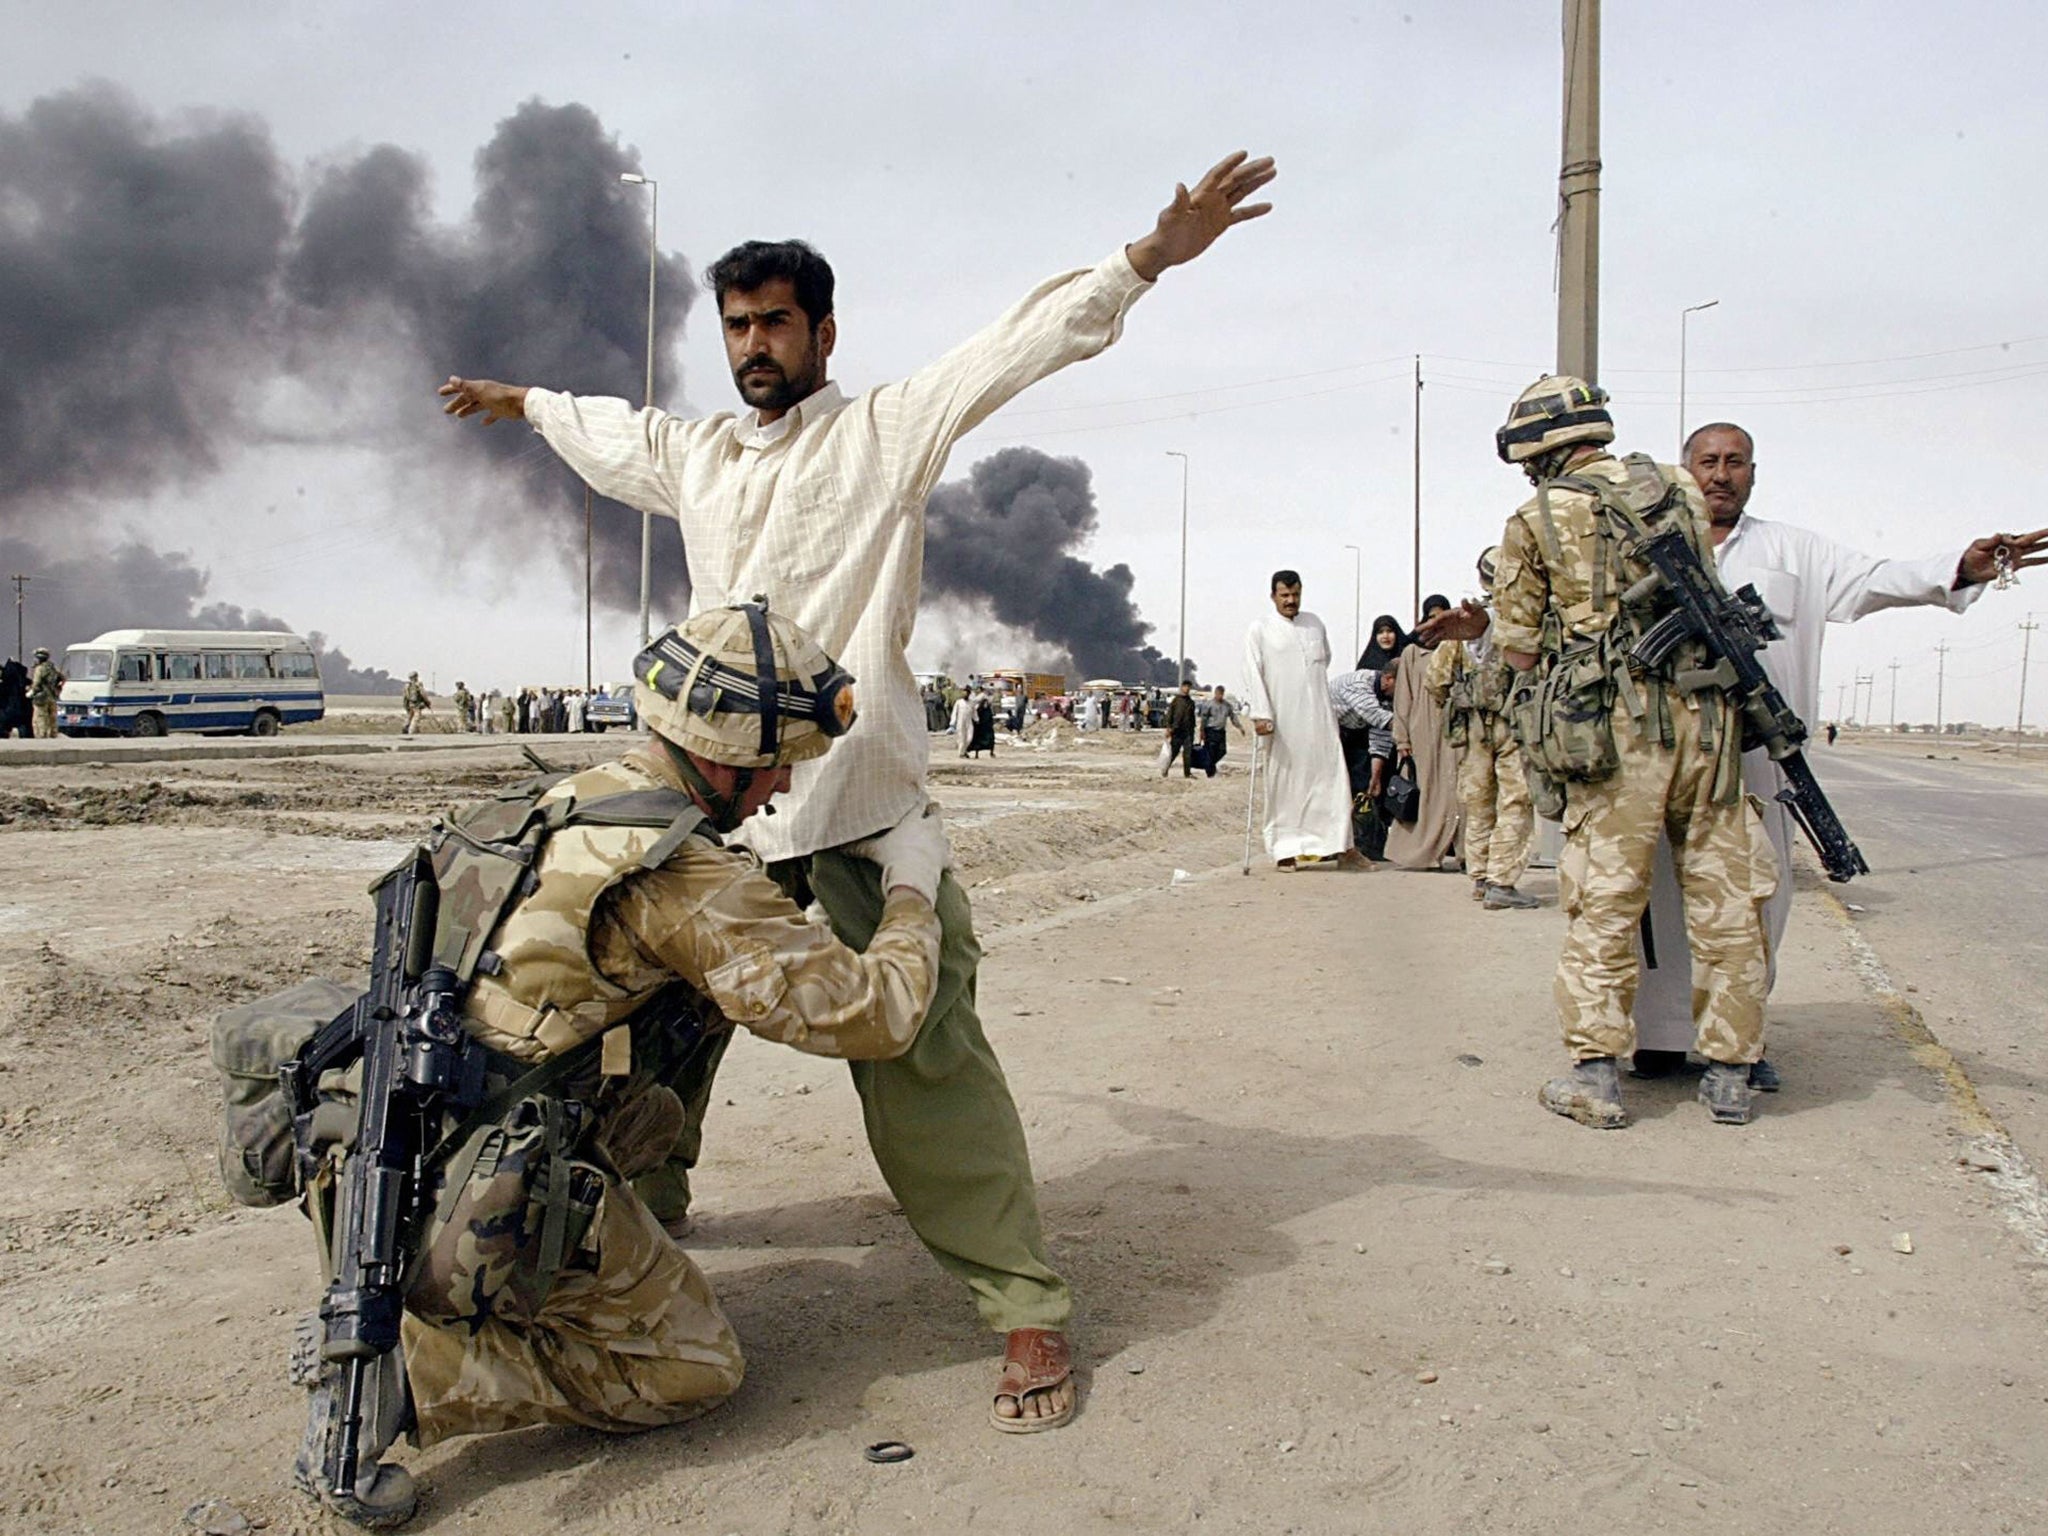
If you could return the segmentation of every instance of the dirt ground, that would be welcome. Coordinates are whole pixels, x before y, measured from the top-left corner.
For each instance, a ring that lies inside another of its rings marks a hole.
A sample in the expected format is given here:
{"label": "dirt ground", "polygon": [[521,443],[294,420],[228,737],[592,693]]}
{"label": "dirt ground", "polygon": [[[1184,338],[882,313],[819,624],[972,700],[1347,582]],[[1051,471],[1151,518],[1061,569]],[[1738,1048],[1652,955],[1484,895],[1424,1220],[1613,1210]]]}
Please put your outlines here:
{"label": "dirt ground", "polygon": [[[1789,1082],[1746,1130],[1711,1127],[1685,1081],[1630,1086],[1637,1125],[1602,1136],[1542,1114],[1532,1090],[1559,1060],[1548,1000],[1560,915],[1481,912],[1457,876],[1238,873],[1246,807],[1243,747],[1216,781],[1155,777],[1157,736],[1079,740],[1066,730],[982,762],[935,755],[934,773],[987,948],[979,999],[1026,1116],[1054,1259],[1076,1283],[1083,1413],[1058,1434],[1004,1438],[985,1424],[995,1345],[903,1224],[872,1166],[843,1068],[743,1038],[720,1077],[691,1243],[749,1348],[749,1380],[734,1401],[697,1424],[626,1439],[546,1429],[408,1454],[425,1490],[415,1530],[785,1532],[936,1530],[1542,1532],[1571,1528],[1909,1533],[2048,1529],[2047,1245],[2029,1182],[1898,996],[1874,994],[1845,945],[1840,906],[1805,890],[1773,1005],[1773,1053]],[[513,747],[352,757],[0,769],[0,1224],[0,1530],[165,1533],[207,1498],[276,1533],[328,1529],[287,1485],[303,1402],[282,1374],[292,1315],[314,1301],[314,1267],[298,1213],[231,1207],[212,1168],[218,1098],[205,1050],[213,1013],[311,974],[347,975],[366,961],[367,883],[434,812],[526,773]],[[537,743],[572,766],[619,750],[616,738]],[[860,1447],[890,1437],[917,1447],[909,1463],[870,1466]]]}

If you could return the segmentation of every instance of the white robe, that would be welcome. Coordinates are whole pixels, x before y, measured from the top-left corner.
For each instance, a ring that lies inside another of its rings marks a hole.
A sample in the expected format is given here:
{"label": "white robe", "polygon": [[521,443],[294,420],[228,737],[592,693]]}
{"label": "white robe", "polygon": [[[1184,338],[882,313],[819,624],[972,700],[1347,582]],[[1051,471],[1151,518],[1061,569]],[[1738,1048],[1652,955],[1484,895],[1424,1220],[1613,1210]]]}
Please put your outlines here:
{"label": "white robe", "polygon": [[1245,684],[1247,711],[1254,720],[1272,720],[1275,730],[1258,742],[1267,764],[1264,836],[1267,852],[1276,860],[1313,856],[1333,857],[1352,847],[1351,796],[1328,686],[1330,646],[1322,621],[1305,611],[1290,622],[1274,611],[1255,622],[1247,633]]}
{"label": "white robe", "polygon": [[973,731],[974,706],[970,696],[963,694],[956,700],[951,719],[951,726],[960,754],[964,756],[970,748]]}
{"label": "white robe", "polygon": [[[1754,583],[1782,634],[1760,654],[1766,673],[1812,733],[1818,734],[1822,643],[1827,623],[1846,623],[1893,606],[1940,605],[1960,614],[1982,594],[1982,584],[1951,590],[1962,551],[1915,560],[1878,560],[1801,528],[1745,515],[1718,549],[1719,572],[1730,590]],[[1691,965],[1682,904],[1667,839],[1658,850],[1649,908],[1658,965],[1642,969],[1634,1013],[1640,1049],[1683,1051],[1692,1046]],[[1783,779],[1761,747],[1744,755],[1745,788],[1765,803],[1765,826],[1779,854],[1780,885],[1765,911],[1773,981],[1777,952],[1788,923],[1792,898],[1791,845],[1797,833],[1788,810],[1775,800]]]}

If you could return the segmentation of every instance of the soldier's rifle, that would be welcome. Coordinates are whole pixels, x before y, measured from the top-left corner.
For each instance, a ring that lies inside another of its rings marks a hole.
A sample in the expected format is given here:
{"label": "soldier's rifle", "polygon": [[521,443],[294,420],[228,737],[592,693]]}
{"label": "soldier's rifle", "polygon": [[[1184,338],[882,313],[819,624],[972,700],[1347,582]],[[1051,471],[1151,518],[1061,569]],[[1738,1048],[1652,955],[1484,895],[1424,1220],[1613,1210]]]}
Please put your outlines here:
{"label": "soldier's rifle", "polygon": [[1753,585],[1731,594],[1704,564],[1680,527],[1672,526],[1636,539],[1630,552],[1651,568],[1624,596],[1624,606],[1639,610],[1662,596],[1670,609],[1642,633],[1628,652],[1631,662],[1647,671],[1658,670],[1682,641],[1696,638],[1708,654],[1709,666],[1678,672],[1673,683],[1684,692],[1718,687],[1735,707],[1741,721],[1743,750],[1764,746],[1786,781],[1775,798],[1786,806],[1814,848],[1830,881],[1845,882],[1870,868],[1841,823],[1802,754],[1808,730],[1766,674],[1758,658],[1762,647],[1780,634]]}
{"label": "soldier's rifle", "polygon": [[339,1426],[327,1448],[326,1474],[333,1489],[353,1490],[357,1481],[368,1390],[377,1360],[398,1346],[405,1284],[432,1193],[426,1157],[435,1145],[444,1114],[464,1114],[484,1099],[485,1052],[462,1027],[456,1004],[459,988],[454,971],[432,963],[438,892],[428,854],[420,850],[376,886],[376,924],[369,986],[356,1003],[321,1029],[281,1072],[309,1188],[319,1166],[314,1123],[323,1073],[363,1063],[352,1148],[337,1188],[330,1246],[332,1276],[320,1307],[322,1359],[339,1366]]}

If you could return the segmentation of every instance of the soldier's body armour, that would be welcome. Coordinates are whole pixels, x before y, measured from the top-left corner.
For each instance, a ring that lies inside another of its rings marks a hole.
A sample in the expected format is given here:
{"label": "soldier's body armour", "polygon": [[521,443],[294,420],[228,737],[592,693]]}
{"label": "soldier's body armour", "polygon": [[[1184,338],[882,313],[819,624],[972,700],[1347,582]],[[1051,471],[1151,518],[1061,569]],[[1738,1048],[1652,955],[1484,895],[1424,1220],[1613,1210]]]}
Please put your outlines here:
{"label": "soldier's body armour", "polygon": [[[629,762],[614,762],[572,775],[542,793],[470,807],[454,819],[433,854],[443,902],[436,942],[437,958],[469,957],[473,980],[463,1006],[467,1026],[488,1047],[528,1062],[563,1053],[633,1015],[674,977],[654,967],[636,975],[610,976],[600,971],[590,951],[590,921],[607,891],[637,874],[661,866],[690,835],[708,835],[701,814],[687,798]],[[531,853],[525,867],[476,845],[502,850],[508,834]],[[500,892],[487,888],[510,864],[517,887]]]}

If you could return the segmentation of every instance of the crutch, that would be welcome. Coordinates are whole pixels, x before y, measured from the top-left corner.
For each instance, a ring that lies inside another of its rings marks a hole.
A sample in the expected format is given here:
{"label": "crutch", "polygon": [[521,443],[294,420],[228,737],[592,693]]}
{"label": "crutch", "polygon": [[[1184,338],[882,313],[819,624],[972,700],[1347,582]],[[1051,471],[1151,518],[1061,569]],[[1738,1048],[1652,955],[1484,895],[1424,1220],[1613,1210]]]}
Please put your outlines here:
{"label": "crutch", "polygon": [[1242,873],[1248,876],[1250,871],[1251,852],[1256,802],[1256,789],[1258,777],[1260,736],[1255,730],[1252,735],[1252,758],[1249,778],[1245,838]]}

